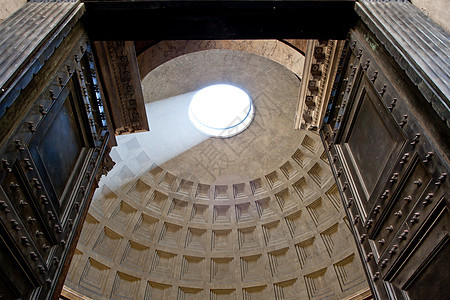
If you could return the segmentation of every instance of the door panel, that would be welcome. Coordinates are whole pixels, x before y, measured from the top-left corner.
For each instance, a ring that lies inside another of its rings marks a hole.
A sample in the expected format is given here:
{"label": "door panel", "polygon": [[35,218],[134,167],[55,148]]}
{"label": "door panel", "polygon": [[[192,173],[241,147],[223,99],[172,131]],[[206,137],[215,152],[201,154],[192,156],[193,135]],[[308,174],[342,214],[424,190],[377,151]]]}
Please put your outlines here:
{"label": "door panel", "polygon": [[79,106],[81,101],[74,87],[74,79],[72,78],[56,100],[56,102],[49,111],[45,120],[40,127],[39,130],[33,137],[29,144],[29,148],[34,161],[42,168],[43,173],[42,175],[48,183],[46,187],[54,196],[60,206],[63,199],[63,193],[67,184],[70,184],[70,178],[73,171],[77,169],[76,165],[82,151],[87,149],[89,145],[86,136],[84,126],[81,125],[84,121],[81,115],[76,112],[81,110]]}
{"label": "door panel", "polygon": [[373,295],[377,299],[448,299],[448,290],[443,282],[448,282],[448,264],[443,257],[448,257],[448,228],[450,224],[448,214],[450,186],[447,177],[450,169],[444,153],[448,153],[448,143],[441,143],[442,139],[431,134],[443,128],[442,121],[437,115],[424,119],[423,112],[430,104],[381,45],[377,38],[361,23],[352,30],[341,60],[334,90],[331,97],[321,134],[346,210]]}
{"label": "door panel", "polygon": [[361,199],[365,199],[368,203],[364,205],[365,209],[369,210],[374,200],[369,198],[372,195],[376,185],[382,175],[386,174],[399,152],[405,141],[405,138],[399,130],[395,121],[388,113],[365,73],[364,72],[362,82],[358,89],[358,93],[355,98],[357,99],[353,105],[353,109],[350,115],[352,122],[346,125],[347,129],[340,141],[342,145],[342,151],[346,158],[346,163],[349,167],[351,173],[359,178],[360,185],[359,187]]}

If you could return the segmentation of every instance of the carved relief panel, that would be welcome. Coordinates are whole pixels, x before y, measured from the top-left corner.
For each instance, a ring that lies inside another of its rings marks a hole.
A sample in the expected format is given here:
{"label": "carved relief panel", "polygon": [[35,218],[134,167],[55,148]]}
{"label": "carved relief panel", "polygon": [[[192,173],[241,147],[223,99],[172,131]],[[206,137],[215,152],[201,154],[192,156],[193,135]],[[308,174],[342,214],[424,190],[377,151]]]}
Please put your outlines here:
{"label": "carved relief panel", "polygon": [[335,40],[308,40],[306,49],[304,69],[302,79],[302,83],[299,95],[295,120],[295,128],[317,131],[322,123],[326,109],[327,101],[332,87],[331,80],[336,74],[336,68],[340,53],[344,42]]}

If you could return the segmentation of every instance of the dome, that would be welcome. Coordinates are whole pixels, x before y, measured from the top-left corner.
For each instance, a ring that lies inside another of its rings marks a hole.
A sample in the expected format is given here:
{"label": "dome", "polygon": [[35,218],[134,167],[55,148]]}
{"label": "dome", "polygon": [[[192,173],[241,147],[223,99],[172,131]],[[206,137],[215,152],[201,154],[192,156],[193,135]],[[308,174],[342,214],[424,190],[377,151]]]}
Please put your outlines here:
{"label": "dome", "polygon": [[[177,57],[153,69],[142,81],[151,132],[118,136],[118,144],[110,154],[117,165],[101,181],[92,201],[66,281],[67,287],[93,299],[342,299],[367,287],[337,189],[319,136],[314,132],[292,129],[300,81],[296,75],[280,64],[256,54],[222,49],[195,52]],[[225,139],[208,137],[193,126],[189,118],[189,107],[197,92],[208,86],[225,83],[241,88],[247,93],[255,117],[240,134]]]}

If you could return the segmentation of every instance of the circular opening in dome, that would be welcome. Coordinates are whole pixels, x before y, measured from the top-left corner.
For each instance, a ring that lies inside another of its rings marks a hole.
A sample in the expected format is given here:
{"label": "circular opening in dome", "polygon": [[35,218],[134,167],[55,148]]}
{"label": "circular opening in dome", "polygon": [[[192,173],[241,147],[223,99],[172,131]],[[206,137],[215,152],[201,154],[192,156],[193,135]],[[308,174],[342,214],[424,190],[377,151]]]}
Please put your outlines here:
{"label": "circular opening in dome", "polygon": [[223,84],[216,84],[204,88],[198,91],[192,98],[189,108],[189,116],[190,120],[197,129],[208,136],[223,138],[231,137],[240,133],[248,127],[253,119],[254,115],[254,107],[251,99],[246,92],[241,89],[231,85]]}

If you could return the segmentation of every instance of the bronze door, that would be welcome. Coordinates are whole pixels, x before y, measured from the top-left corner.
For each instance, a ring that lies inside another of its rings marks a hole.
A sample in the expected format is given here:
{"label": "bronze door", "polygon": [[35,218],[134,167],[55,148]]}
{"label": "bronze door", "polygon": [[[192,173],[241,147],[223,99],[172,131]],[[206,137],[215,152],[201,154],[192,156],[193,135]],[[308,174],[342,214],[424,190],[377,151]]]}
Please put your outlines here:
{"label": "bronze door", "polygon": [[450,297],[449,290],[446,285],[449,281],[449,242],[448,230],[449,222],[448,203],[449,199],[448,166],[448,142],[438,136],[449,136],[439,116],[424,118],[426,101],[372,33],[361,22],[351,33],[341,61],[326,119],[321,133],[347,212],[374,297],[380,299],[446,299]]}

